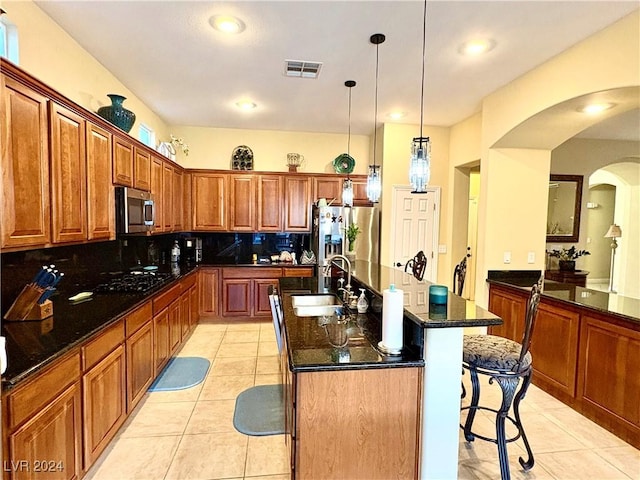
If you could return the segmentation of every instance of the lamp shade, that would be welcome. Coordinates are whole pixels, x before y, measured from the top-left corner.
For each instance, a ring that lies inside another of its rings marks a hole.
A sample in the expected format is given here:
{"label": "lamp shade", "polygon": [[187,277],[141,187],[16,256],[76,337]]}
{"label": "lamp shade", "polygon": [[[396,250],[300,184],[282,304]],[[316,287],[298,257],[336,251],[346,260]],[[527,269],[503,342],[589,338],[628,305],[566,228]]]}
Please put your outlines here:
{"label": "lamp shade", "polygon": [[618,238],[622,237],[621,227],[615,224],[612,224],[609,228],[607,232],[604,236],[606,238]]}

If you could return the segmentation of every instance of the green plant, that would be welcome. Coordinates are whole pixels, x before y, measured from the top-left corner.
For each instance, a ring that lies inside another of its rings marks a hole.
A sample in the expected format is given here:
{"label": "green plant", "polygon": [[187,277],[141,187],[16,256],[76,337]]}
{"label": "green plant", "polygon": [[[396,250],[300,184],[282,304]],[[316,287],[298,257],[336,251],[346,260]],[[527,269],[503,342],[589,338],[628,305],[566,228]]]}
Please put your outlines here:
{"label": "green plant", "polygon": [[582,256],[586,255],[590,255],[590,252],[585,250],[577,250],[575,246],[571,246],[571,247],[567,249],[564,246],[560,249],[555,249],[550,252],[549,251],[549,255],[557,258],[563,261],[573,261]]}
{"label": "green plant", "polygon": [[357,238],[357,237],[361,232],[360,228],[356,224],[352,224],[348,226],[346,230],[346,234],[348,242],[348,247],[349,251],[352,251],[354,247],[354,243]]}

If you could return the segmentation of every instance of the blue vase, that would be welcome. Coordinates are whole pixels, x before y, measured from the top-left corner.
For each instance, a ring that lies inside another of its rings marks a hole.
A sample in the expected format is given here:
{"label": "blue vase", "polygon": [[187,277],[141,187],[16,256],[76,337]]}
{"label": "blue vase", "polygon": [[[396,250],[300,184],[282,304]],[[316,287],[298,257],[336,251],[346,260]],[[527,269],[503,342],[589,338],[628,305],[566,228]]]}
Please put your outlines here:
{"label": "blue vase", "polygon": [[125,109],[122,105],[126,97],[115,94],[110,94],[106,95],[111,99],[113,105],[100,107],[97,112],[99,116],[100,116],[117,127],[128,133],[135,122],[136,115],[129,110]]}

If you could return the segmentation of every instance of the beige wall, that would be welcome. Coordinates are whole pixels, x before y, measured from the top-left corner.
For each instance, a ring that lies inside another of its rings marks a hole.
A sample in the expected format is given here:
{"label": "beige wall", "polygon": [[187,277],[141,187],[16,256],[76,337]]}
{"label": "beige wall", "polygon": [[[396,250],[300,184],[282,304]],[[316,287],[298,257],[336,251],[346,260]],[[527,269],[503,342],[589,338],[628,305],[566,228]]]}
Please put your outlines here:
{"label": "beige wall", "polygon": [[35,4],[29,0],[4,0],[1,5],[7,12],[8,19],[16,25],[18,30],[20,67],[81,106],[94,112],[100,107],[111,103],[106,94],[115,93],[128,97],[123,106],[136,114],[136,121],[130,133],[136,139],[140,122],[155,130],[158,138],[168,140],[170,131],[164,121],[152,111],[114,76],[49,17]]}

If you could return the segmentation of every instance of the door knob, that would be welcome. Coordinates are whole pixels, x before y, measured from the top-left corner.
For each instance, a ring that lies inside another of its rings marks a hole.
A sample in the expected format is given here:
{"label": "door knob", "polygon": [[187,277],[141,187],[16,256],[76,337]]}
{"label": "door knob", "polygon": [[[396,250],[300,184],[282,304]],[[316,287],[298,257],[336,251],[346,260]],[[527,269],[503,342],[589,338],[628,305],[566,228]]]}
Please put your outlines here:
{"label": "door knob", "polygon": [[400,267],[403,265],[402,263],[398,262],[395,264],[395,266]]}

